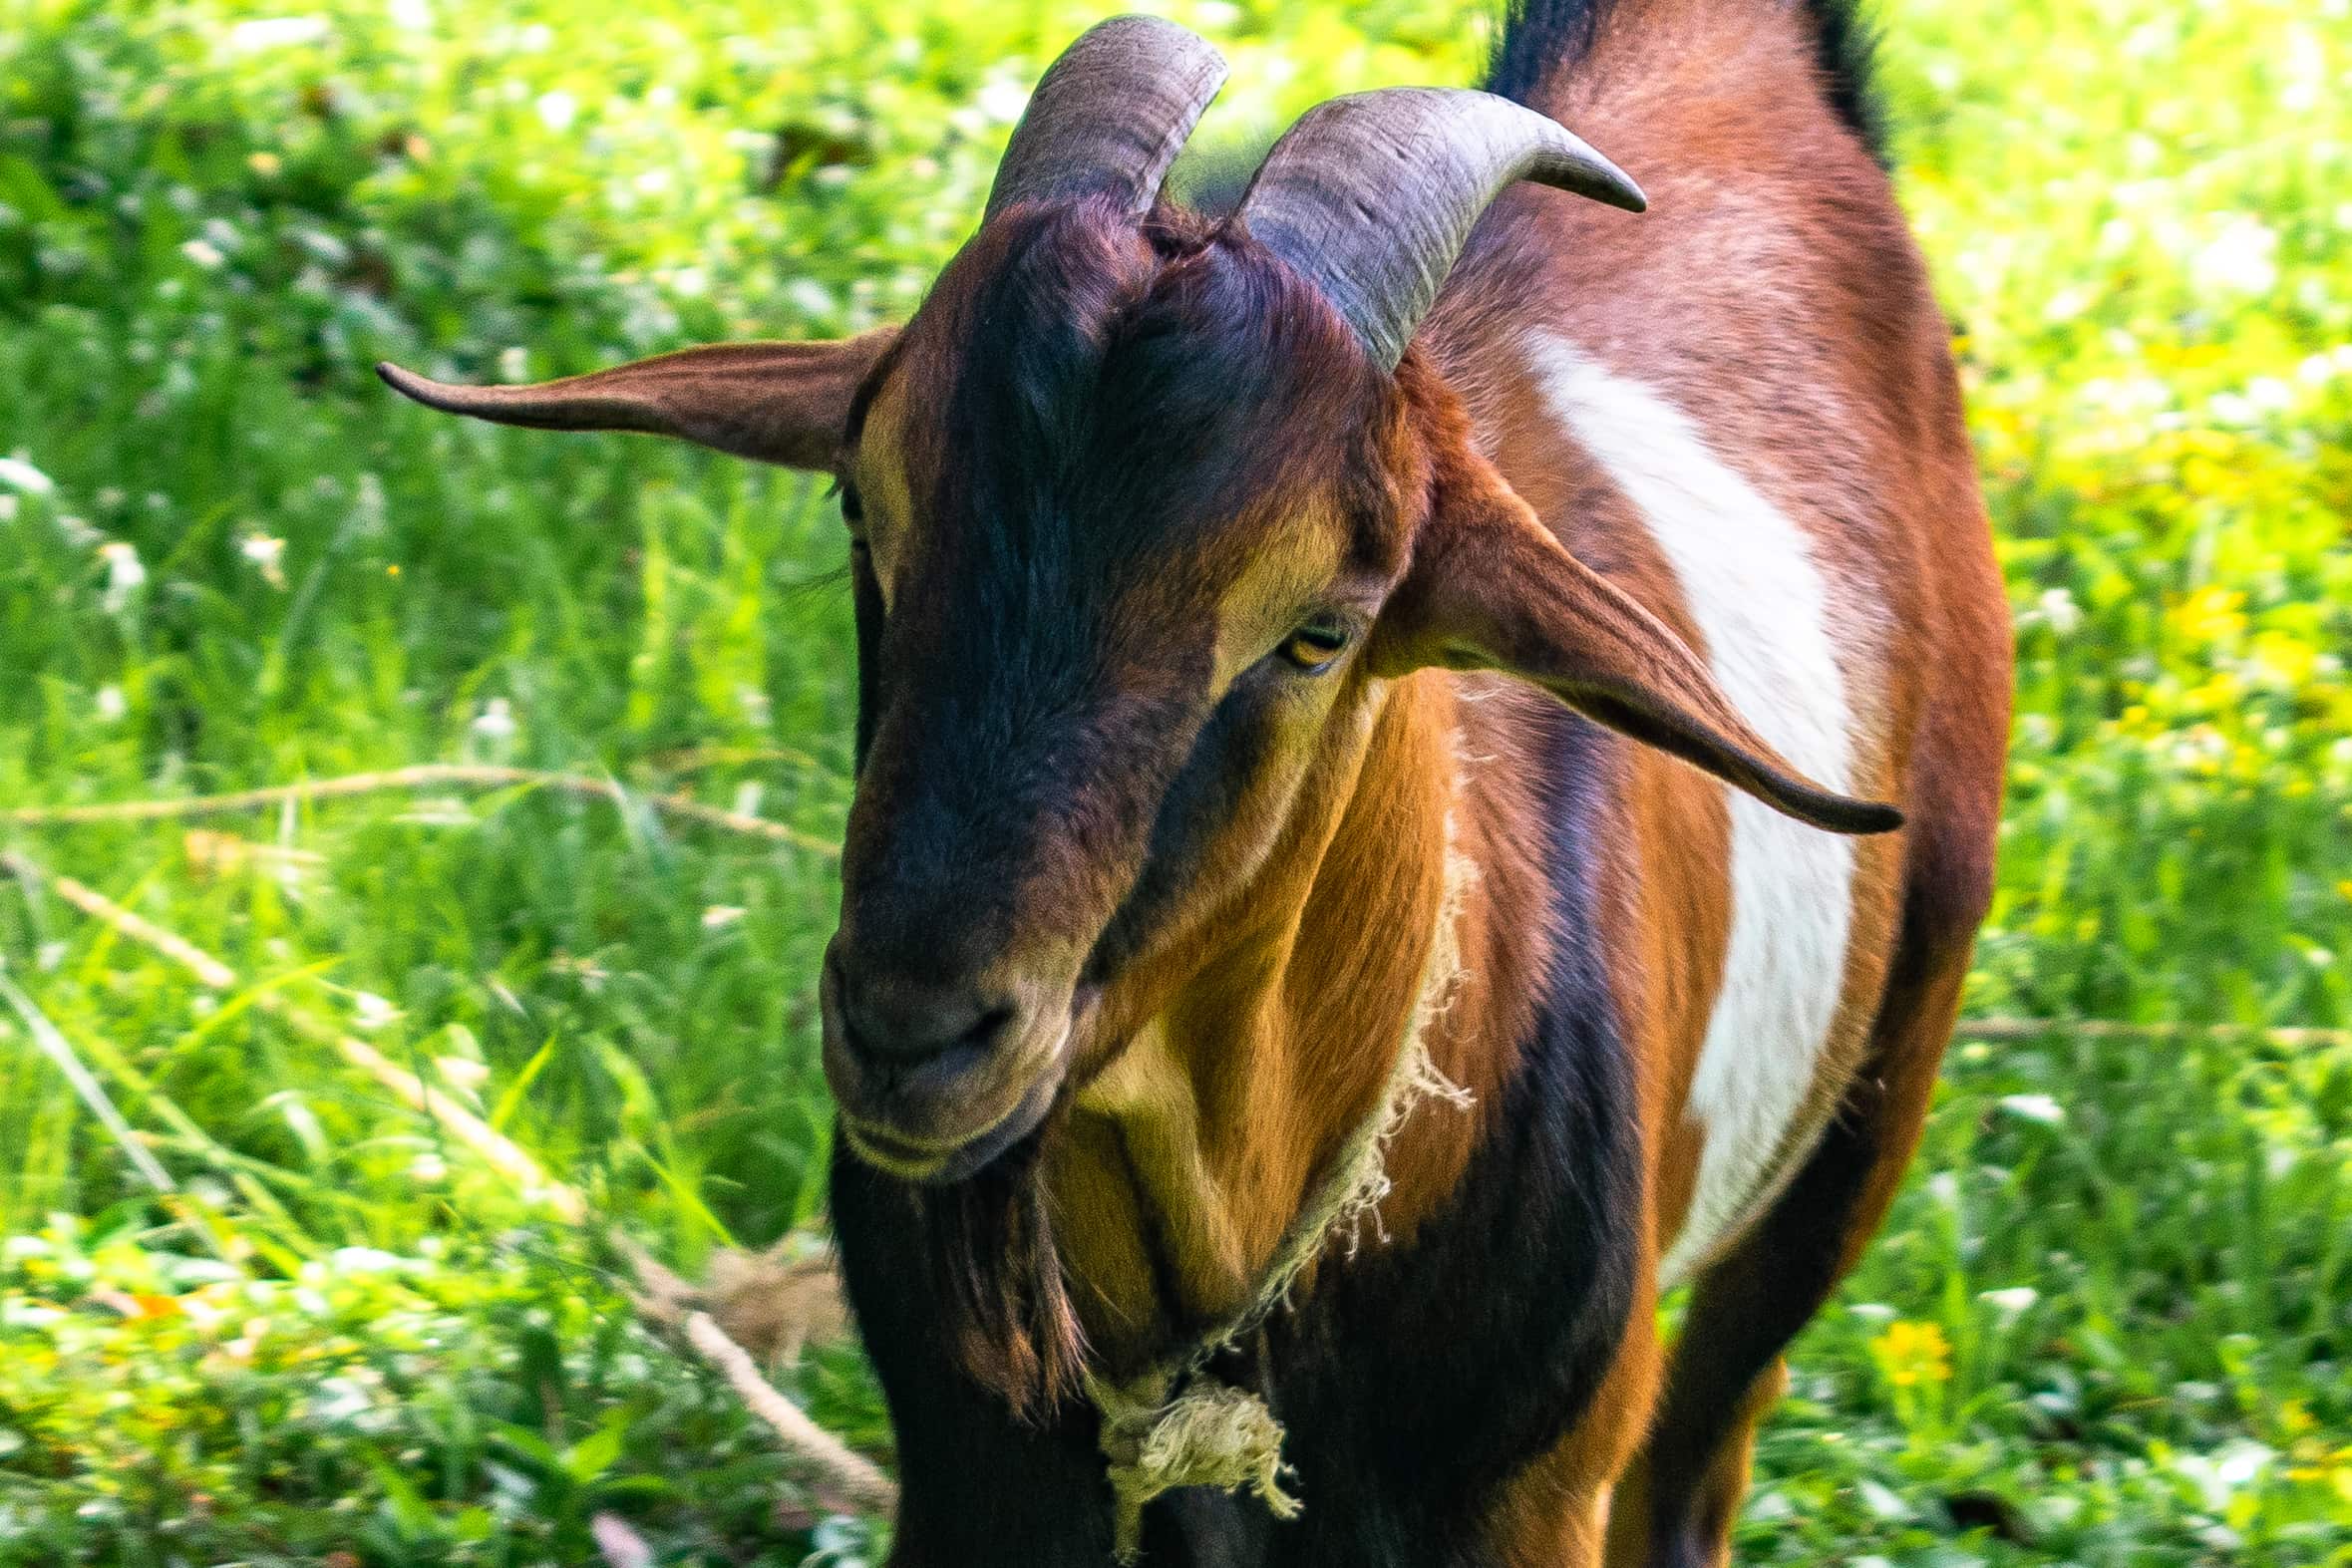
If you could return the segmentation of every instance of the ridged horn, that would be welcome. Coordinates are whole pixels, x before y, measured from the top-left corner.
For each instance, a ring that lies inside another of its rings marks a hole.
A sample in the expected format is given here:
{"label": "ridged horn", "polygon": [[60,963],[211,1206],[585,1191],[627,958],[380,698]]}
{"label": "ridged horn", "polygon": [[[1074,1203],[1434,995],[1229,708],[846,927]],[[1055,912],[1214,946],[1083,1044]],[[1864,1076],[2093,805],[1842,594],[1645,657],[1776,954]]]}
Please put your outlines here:
{"label": "ridged horn", "polygon": [[1121,16],[1101,22],[1074,41],[1044,74],[1008,144],[985,210],[987,218],[1020,201],[1109,191],[1133,214],[1149,211],[1169,168],[1227,75],[1223,57],[1208,43],[1180,25],[1149,16]]}
{"label": "ridged horn", "polygon": [[1317,286],[1381,366],[1393,370],[1487,207],[1512,181],[1527,178],[1637,212],[1647,205],[1639,186],[1598,152],[1545,116],[1504,98],[1474,90],[1393,88],[1335,98],[1310,111],[1275,145],[1236,213],[1254,237]]}

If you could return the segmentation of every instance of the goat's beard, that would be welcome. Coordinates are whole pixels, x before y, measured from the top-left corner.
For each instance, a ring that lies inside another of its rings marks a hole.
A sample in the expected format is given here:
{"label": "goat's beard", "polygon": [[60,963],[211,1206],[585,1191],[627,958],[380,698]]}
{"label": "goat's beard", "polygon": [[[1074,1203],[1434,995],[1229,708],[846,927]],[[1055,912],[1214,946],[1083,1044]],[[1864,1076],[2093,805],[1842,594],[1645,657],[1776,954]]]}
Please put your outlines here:
{"label": "goat's beard", "polygon": [[958,1363],[976,1383],[1004,1398],[1018,1419],[1040,1424],[1080,1386],[1084,1339],[1067,1291],[1041,1172],[1041,1133],[1034,1133],[971,1176],[946,1187],[916,1189],[925,1255],[930,1259],[935,1298],[948,1318],[944,1327]]}

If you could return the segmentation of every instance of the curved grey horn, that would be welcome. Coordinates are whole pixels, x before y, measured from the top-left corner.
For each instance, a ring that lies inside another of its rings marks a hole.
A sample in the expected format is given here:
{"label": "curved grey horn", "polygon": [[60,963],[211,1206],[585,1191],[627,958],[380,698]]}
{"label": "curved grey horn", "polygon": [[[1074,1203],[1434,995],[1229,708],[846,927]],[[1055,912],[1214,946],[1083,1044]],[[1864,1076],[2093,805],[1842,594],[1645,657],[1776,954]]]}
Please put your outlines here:
{"label": "curved grey horn", "polygon": [[1076,39],[1044,75],[1006,149],[984,213],[988,218],[1019,201],[1109,190],[1138,216],[1150,209],[1167,171],[1227,75],[1224,60],[1214,48],[1189,30],[1159,18],[1123,15],[1098,24]]}
{"label": "curved grey horn", "polygon": [[1501,97],[1471,90],[1395,88],[1337,98],[1312,109],[1275,145],[1237,210],[1252,235],[1319,288],[1382,367],[1393,370],[1484,211],[1511,182],[1525,177],[1635,212],[1647,202],[1636,183],[1588,145],[1543,115]]}

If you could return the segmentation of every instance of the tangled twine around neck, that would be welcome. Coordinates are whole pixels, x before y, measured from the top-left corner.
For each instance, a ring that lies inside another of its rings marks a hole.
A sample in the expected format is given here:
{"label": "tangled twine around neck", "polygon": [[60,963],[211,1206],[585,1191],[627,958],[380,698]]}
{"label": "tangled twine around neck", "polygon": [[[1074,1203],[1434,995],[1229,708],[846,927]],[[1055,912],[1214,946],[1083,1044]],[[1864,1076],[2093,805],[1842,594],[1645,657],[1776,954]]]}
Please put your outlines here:
{"label": "tangled twine around neck", "polygon": [[1442,893],[1423,973],[1388,1077],[1368,1115],[1353,1128],[1333,1158],[1329,1172],[1288,1227],[1251,1302],[1188,1350],[1121,1383],[1089,1373],[1084,1387],[1099,1415],[1099,1440],[1113,1494],[1117,1561],[1133,1565],[1141,1555],[1143,1509],[1163,1492],[1203,1485],[1230,1492],[1246,1487],[1282,1521],[1298,1517],[1303,1504],[1284,1487],[1283,1428],[1260,1394],[1233,1386],[1209,1371],[1207,1364],[1283,1304],[1297,1278],[1336,1234],[1347,1233],[1351,1252],[1367,1218],[1379,1227],[1379,1205],[1392,1189],[1384,1158],[1386,1145],[1416,1105],[1430,1098],[1467,1110],[1473,1096],[1446,1078],[1430,1054],[1427,1031],[1449,1003],[1463,971],[1458,918],[1477,868],[1453,850],[1450,830]]}

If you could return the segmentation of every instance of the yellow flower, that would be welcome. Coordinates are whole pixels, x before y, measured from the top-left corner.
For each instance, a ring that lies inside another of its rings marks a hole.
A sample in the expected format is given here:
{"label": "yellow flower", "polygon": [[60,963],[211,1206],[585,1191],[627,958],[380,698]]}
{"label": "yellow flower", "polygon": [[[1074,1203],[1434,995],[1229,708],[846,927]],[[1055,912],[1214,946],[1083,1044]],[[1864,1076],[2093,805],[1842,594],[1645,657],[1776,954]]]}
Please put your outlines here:
{"label": "yellow flower", "polygon": [[1951,1375],[1949,1343],[1940,1328],[1932,1323],[1895,1321],[1867,1347],[1889,1385],[1897,1389],[1946,1382]]}
{"label": "yellow flower", "polygon": [[2202,681],[2183,694],[2183,705],[2201,710],[2221,709],[2228,707],[2240,693],[2241,687],[2236,676],[2227,670],[2215,670]]}
{"label": "yellow flower", "polygon": [[2352,1447],[2340,1448],[2331,1453],[2306,1441],[2296,1444],[2296,1460],[2286,1470],[2287,1479],[2303,1482],[2315,1482],[2329,1487],[2345,1502],[2352,1503]]}
{"label": "yellow flower", "polygon": [[2178,635],[2190,646],[2232,645],[2245,631],[2244,594],[2208,584],[2195,590],[2172,609],[2169,616]]}
{"label": "yellow flower", "polygon": [[2316,671],[2320,649],[2312,643],[2282,631],[2266,630],[2254,635],[2251,646],[2251,658],[2271,684],[2289,691],[2299,690],[2311,680]]}

